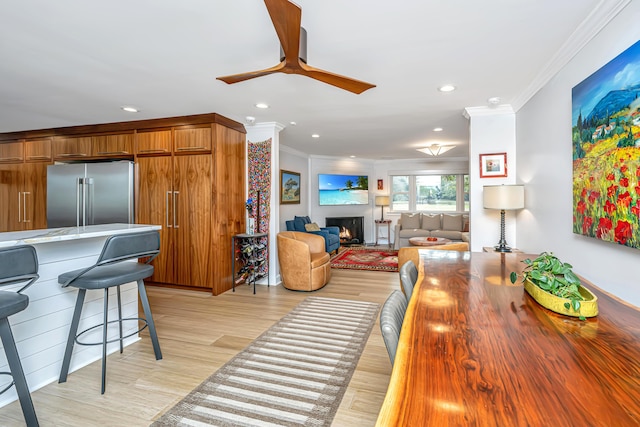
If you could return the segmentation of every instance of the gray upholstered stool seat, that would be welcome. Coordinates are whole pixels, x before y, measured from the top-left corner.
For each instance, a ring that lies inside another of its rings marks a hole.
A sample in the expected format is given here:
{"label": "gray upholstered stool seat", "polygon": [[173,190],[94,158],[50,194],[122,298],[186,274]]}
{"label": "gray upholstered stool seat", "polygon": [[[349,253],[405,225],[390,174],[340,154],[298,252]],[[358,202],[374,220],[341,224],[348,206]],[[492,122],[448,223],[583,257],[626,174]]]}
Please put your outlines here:
{"label": "gray upholstered stool seat", "polygon": [[[119,264],[100,266],[88,271],[72,283],[72,287],[87,289],[102,289],[117,286],[125,283],[136,282],[151,276],[154,271],[154,267],[148,264],[132,263],[123,263]],[[59,283],[65,283],[80,275],[86,269],[80,269],[64,273],[58,277]]]}
{"label": "gray upholstered stool seat", "polygon": [[384,342],[392,365],[393,365],[399,342],[399,338],[407,306],[407,301],[402,292],[398,290],[394,290],[385,302],[381,310],[380,317],[380,327]]}
{"label": "gray upholstered stool seat", "polygon": [[13,382],[3,389],[0,394],[10,389],[12,385],[15,385],[27,427],[34,427],[39,425],[22,366],[8,318],[10,316],[26,309],[29,304],[29,297],[21,293],[34,283],[39,278],[38,271],[38,260],[34,246],[24,245],[9,247],[0,249],[0,286],[13,285],[27,283],[16,292],[6,291],[0,291],[0,335],[9,367],[11,372],[0,372],[0,373],[13,376]]}
{"label": "gray upholstered stool seat", "polygon": [[[101,393],[104,394],[106,381],[106,362],[107,344],[118,341],[121,354],[123,350],[123,340],[139,332],[148,327],[156,359],[161,360],[162,356],[149,304],[143,279],[150,277],[155,269],[150,263],[159,253],[160,239],[158,231],[115,235],[108,238],[96,263],[90,267],[63,273],[58,278],[58,282],[64,287],[70,286],[79,289],[62,365],[59,382],[66,382],[74,345],[102,345],[102,374]],[[78,333],[78,327],[87,290],[100,290],[104,290],[103,302],[104,306],[103,322]],[[145,318],[122,318],[120,286],[132,282],[137,282],[140,303],[145,313]],[[118,319],[108,320],[108,307],[109,289],[116,287],[117,297]],[[102,328],[102,340],[98,342],[82,342],[78,339],[84,334],[100,327]],[[123,322],[128,320],[143,321],[143,326],[134,332],[123,336]],[[117,338],[107,339],[108,324],[118,323],[119,334]],[[133,262],[142,258],[146,259],[146,263]]]}

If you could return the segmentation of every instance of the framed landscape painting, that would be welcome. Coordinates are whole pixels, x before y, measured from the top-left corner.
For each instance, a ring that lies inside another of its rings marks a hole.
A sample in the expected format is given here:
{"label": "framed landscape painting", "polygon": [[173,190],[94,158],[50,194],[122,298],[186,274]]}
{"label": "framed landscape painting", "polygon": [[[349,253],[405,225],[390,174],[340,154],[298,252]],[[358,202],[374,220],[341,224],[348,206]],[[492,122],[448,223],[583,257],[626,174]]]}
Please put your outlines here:
{"label": "framed landscape painting", "polygon": [[572,93],[573,202],[573,233],[640,249],[640,40],[573,88]]}
{"label": "framed landscape painting", "polygon": [[280,172],[280,204],[300,204],[300,173],[282,170]]}

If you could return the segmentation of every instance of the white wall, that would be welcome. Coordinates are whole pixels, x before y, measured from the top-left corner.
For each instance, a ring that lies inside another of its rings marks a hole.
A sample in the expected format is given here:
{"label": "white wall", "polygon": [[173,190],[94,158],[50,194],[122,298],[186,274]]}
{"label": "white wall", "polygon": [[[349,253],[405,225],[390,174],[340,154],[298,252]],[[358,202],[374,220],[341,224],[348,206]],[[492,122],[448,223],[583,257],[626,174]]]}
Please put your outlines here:
{"label": "white wall", "polygon": [[571,92],[572,88],[634,43],[640,39],[640,1],[631,3],[592,40],[540,91],[516,114],[518,181],[525,184],[527,210],[518,215],[517,238],[519,247],[531,253],[551,251],[574,266],[575,271],[601,288],[635,305],[640,307],[640,250],[572,234],[572,157],[571,134]]}
{"label": "white wall", "polygon": [[[286,228],[285,220],[292,220],[295,216],[306,216],[309,212],[309,183],[310,179],[308,155],[286,146],[280,146],[280,169],[300,173],[301,188],[300,197],[300,204],[280,204],[279,230],[284,231]],[[273,178],[278,182],[278,191],[280,178],[279,174]],[[278,192],[278,200],[280,196]]]}

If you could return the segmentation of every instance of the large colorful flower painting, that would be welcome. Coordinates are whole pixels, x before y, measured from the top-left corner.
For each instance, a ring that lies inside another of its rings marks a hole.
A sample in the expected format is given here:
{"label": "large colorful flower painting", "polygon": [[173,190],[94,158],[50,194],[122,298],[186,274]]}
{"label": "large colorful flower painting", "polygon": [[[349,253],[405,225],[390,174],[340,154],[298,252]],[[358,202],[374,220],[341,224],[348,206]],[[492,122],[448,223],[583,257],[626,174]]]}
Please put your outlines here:
{"label": "large colorful flower painting", "polygon": [[573,187],[573,232],[587,236],[640,249],[640,40],[572,89]]}

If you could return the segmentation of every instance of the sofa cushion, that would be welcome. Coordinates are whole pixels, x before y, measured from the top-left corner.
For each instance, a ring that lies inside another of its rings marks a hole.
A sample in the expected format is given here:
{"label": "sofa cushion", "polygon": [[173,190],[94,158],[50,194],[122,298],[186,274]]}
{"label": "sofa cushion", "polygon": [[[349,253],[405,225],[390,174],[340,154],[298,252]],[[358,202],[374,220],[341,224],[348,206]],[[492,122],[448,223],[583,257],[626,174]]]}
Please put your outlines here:
{"label": "sofa cushion", "polygon": [[428,237],[432,234],[429,230],[417,229],[401,229],[399,232],[399,237],[401,238],[422,237]]}
{"label": "sofa cushion", "polygon": [[455,215],[447,214],[442,214],[442,230],[453,231],[458,231],[458,232],[462,231],[463,227],[462,215],[459,214]]}
{"label": "sofa cushion", "polygon": [[460,231],[446,230],[435,230],[431,232],[431,236],[436,237],[444,238],[457,241],[462,240],[462,232]]}
{"label": "sofa cushion", "polygon": [[407,213],[402,213],[401,216],[400,221],[403,229],[420,229],[420,213],[414,213],[411,214]]}
{"label": "sofa cushion", "polygon": [[425,230],[436,230],[441,228],[440,222],[441,214],[423,214],[422,217],[421,228]]}

